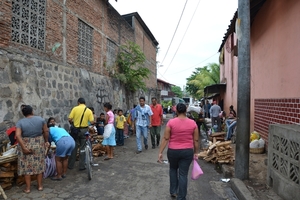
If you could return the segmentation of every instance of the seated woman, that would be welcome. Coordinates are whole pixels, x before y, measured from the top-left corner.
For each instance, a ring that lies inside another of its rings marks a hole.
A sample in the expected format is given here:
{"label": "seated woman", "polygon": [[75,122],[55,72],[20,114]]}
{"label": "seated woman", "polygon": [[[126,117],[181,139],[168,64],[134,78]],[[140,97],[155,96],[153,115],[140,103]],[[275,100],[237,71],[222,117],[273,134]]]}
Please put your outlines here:
{"label": "seated woman", "polygon": [[236,119],[237,121],[236,115],[237,117],[235,110],[234,111],[232,104],[229,108],[230,110],[229,115],[225,122],[226,124],[227,130],[227,134],[225,140],[230,140],[231,138],[231,136],[233,132],[237,122]]}
{"label": "seated woman", "polygon": [[53,126],[55,125],[53,124],[48,124],[49,130],[50,139],[55,142],[56,146],[56,152],[55,159],[57,174],[56,176],[51,178],[51,180],[54,180],[59,181],[66,177],[66,173],[68,164],[68,158],[71,154],[73,150],[75,147],[75,142],[74,140],[65,129]]}

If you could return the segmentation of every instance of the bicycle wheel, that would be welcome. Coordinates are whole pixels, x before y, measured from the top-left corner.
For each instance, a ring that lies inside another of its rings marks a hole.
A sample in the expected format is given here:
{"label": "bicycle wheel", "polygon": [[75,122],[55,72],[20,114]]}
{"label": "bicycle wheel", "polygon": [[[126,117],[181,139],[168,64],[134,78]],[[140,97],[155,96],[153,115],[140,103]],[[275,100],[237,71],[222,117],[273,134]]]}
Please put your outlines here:
{"label": "bicycle wheel", "polygon": [[92,178],[92,171],[91,160],[91,156],[90,158],[91,154],[91,150],[90,148],[86,146],[85,149],[85,154],[86,166],[88,175],[88,179],[91,180]]}

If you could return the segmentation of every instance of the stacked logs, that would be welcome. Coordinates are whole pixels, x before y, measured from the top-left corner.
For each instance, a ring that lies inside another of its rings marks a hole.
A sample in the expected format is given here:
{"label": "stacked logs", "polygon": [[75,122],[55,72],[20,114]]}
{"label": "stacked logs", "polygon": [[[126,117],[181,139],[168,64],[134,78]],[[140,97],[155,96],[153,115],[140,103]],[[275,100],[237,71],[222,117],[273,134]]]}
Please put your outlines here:
{"label": "stacked logs", "polygon": [[202,158],[208,162],[217,163],[221,163],[219,164],[226,163],[233,163],[234,159],[234,154],[233,150],[231,146],[231,141],[222,142],[218,141],[217,142],[210,145],[207,151],[200,152],[198,155],[199,158]]}
{"label": "stacked logs", "polygon": [[1,187],[5,190],[11,189],[12,186],[14,182],[15,177],[17,173],[17,161],[11,161],[13,162],[9,162],[1,164],[0,165],[0,183]]}
{"label": "stacked logs", "polygon": [[106,148],[102,145],[103,137],[102,135],[93,135],[92,137],[92,141],[93,141],[97,142],[92,144],[92,148],[93,156],[96,157],[103,156],[106,152]]}

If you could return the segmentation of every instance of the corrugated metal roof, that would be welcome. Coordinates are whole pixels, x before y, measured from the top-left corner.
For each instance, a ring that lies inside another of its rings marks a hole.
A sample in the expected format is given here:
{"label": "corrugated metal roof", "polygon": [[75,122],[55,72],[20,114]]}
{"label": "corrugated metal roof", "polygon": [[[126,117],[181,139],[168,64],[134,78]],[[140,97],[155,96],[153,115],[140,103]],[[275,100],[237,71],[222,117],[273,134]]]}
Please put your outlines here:
{"label": "corrugated metal roof", "polygon": [[[234,32],[235,32],[235,28],[236,20],[238,16],[238,11],[236,11],[233,17],[231,21],[230,19],[230,23],[228,27],[227,31],[224,36],[222,42],[218,51],[218,52],[222,52],[221,51],[228,37]],[[262,6],[266,1],[267,0],[251,0],[250,3],[250,11],[251,25],[257,13],[258,13]]]}

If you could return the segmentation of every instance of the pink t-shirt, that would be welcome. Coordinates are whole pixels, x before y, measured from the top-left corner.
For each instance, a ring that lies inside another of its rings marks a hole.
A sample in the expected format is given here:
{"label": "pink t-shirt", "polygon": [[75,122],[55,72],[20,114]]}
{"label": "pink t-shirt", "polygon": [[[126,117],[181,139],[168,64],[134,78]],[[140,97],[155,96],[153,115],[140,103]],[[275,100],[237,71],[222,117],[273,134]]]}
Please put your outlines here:
{"label": "pink t-shirt", "polygon": [[112,111],[111,110],[107,112],[108,117],[109,115],[108,124],[114,124],[114,115]]}
{"label": "pink t-shirt", "polygon": [[170,135],[169,143],[168,147],[171,149],[185,149],[194,148],[193,139],[194,130],[197,128],[195,121],[188,118],[183,119],[177,118],[175,118],[168,121],[167,126],[171,128]]}

